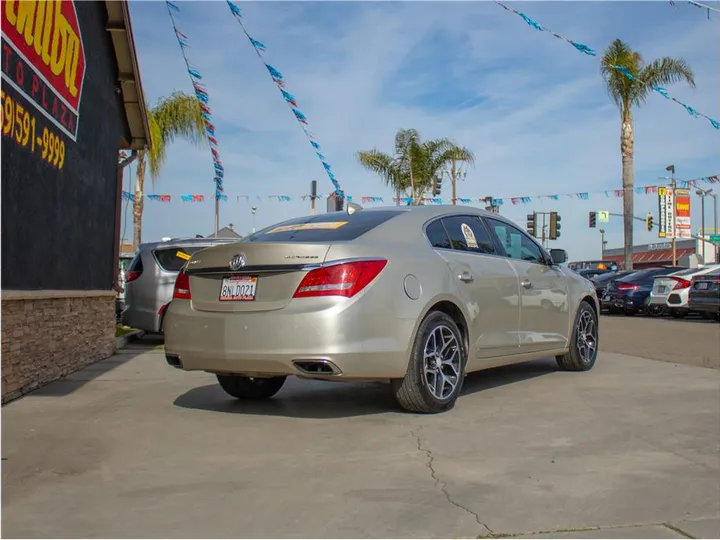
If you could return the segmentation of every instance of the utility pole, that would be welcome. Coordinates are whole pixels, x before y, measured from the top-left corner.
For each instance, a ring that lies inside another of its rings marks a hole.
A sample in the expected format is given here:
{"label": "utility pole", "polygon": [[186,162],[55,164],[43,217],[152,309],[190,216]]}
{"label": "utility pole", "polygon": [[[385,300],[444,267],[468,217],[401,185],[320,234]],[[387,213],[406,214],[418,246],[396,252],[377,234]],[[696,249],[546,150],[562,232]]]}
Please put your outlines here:
{"label": "utility pole", "polygon": [[255,219],[255,215],[257,210],[257,207],[256,206],[252,206],[251,210],[252,216],[252,232],[255,233],[256,231]]}
{"label": "utility pole", "polygon": [[546,213],[542,212],[542,225],[541,240],[541,244],[545,249],[546,245]]}
{"label": "utility pole", "polygon": [[315,216],[315,210],[317,194],[317,181],[312,179],[311,184],[311,192],[310,196],[311,200],[311,215]]}
{"label": "utility pole", "polygon": [[601,235],[601,260],[604,260],[604,250],[606,242],[605,241],[605,230],[603,229],[599,229],[599,231]]}
{"label": "utility pole", "polygon": [[676,211],[675,204],[676,196],[675,192],[676,188],[675,171],[675,165],[670,165],[666,167],[666,171],[671,172],[671,186],[673,194],[673,217],[672,224],[673,222],[672,241],[672,265],[676,266],[677,264],[676,233],[677,229],[675,222],[675,217]]}
{"label": "utility pole", "polygon": [[702,261],[705,265],[705,207],[704,202],[706,194],[705,190],[697,189],[696,194],[700,197],[701,203],[701,228],[700,237],[702,238],[701,245],[701,253],[703,261]]}

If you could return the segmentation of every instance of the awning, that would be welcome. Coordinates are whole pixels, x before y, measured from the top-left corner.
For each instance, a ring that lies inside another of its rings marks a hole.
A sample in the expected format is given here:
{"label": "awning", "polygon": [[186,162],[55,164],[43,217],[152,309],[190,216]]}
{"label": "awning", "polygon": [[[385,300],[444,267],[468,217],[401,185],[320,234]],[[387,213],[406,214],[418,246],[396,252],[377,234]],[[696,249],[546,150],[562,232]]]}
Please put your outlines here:
{"label": "awning", "polygon": [[[646,264],[649,263],[672,263],[672,249],[663,249],[659,250],[655,250],[638,253],[633,253],[633,264],[640,263]],[[676,249],[676,256],[678,260],[682,257],[691,255],[697,252],[695,248]],[[605,259],[620,262],[624,260],[624,255],[616,255],[614,256],[605,256]]]}

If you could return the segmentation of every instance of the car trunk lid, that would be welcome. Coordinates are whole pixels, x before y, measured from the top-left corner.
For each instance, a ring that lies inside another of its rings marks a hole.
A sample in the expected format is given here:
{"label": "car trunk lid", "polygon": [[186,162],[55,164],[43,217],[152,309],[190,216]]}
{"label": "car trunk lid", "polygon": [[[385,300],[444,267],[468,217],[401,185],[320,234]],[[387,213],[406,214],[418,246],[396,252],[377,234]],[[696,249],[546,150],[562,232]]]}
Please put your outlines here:
{"label": "car trunk lid", "polygon": [[302,279],[312,267],[324,262],[331,244],[284,242],[240,242],[206,250],[187,262],[186,272],[190,279],[191,300],[193,308],[199,311],[226,312],[242,312],[265,311],[281,309],[289,303]]}

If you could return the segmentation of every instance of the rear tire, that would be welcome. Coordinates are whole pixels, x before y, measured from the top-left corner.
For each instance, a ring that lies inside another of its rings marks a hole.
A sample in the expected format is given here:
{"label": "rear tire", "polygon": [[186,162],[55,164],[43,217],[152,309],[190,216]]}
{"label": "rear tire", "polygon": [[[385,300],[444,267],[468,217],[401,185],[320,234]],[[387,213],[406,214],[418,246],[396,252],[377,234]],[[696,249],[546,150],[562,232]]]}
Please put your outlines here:
{"label": "rear tire", "polygon": [[418,413],[438,413],[452,409],[461,391],[465,376],[465,367],[467,359],[467,352],[462,334],[453,319],[443,312],[433,311],[421,322],[412,350],[405,378],[392,380],[392,388],[396,399],[400,406],[407,411]]}
{"label": "rear tire", "polygon": [[591,305],[586,301],[582,301],[577,311],[570,344],[570,350],[564,355],[556,356],[556,360],[560,369],[566,371],[587,371],[593,368],[597,358],[599,340],[598,317]]}
{"label": "rear tire", "polygon": [[256,400],[267,399],[275,395],[282,388],[287,376],[282,376],[267,378],[256,378],[237,375],[217,375],[218,382],[224,391],[231,396],[238,399],[251,400]]}

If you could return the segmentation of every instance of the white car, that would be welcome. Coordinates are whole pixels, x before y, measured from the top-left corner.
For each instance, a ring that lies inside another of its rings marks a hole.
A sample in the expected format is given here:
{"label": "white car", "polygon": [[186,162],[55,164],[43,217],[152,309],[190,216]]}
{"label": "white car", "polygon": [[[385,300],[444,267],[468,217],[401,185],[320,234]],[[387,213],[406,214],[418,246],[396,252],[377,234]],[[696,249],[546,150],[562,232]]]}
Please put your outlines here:
{"label": "white car", "polygon": [[694,268],[682,270],[669,275],[655,277],[653,287],[650,296],[649,309],[653,308],[667,310],[673,317],[678,318],[685,317],[690,311],[688,306],[689,290],[691,283],[693,277],[703,275],[711,272],[720,268],[720,264],[705,265],[701,268]]}

